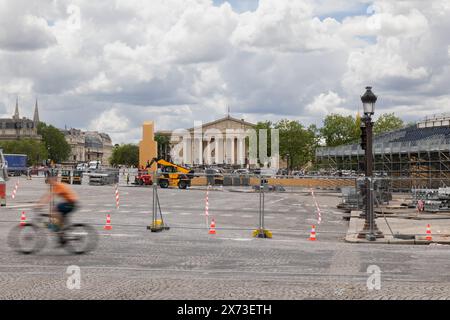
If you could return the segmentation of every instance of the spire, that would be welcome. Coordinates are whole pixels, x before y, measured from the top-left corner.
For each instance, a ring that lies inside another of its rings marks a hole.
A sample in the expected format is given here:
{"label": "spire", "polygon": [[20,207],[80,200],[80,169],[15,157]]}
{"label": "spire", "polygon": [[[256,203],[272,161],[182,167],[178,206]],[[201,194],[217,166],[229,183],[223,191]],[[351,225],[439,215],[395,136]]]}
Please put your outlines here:
{"label": "spire", "polygon": [[16,101],[15,112],[13,116],[13,119],[17,120],[20,119],[18,105],[18,98],[17,96]]}
{"label": "spire", "polygon": [[33,121],[36,123],[40,122],[39,115],[38,106],[38,102],[36,97],[36,100],[34,114]]}

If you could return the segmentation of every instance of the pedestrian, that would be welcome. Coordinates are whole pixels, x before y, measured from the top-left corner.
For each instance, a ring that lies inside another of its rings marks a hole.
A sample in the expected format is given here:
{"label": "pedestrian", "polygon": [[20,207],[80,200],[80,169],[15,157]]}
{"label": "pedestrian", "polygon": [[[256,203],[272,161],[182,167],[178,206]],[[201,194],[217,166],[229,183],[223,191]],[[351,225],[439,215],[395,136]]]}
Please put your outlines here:
{"label": "pedestrian", "polygon": [[127,186],[129,183],[129,177],[130,179],[129,174],[128,172],[126,175],[126,180]]}
{"label": "pedestrian", "polygon": [[418,210],[419,212],[423,212],[424,210],[424,199],[423,201],[422,199],[418,201]]}

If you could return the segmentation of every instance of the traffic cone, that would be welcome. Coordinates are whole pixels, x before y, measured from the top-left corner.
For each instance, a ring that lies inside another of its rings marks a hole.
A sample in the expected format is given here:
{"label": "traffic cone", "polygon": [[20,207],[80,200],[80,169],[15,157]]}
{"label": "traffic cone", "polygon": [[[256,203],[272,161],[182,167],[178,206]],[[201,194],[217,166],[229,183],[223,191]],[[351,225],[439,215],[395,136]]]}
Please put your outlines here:
{"label": "traffic cone", "polygon": [[210,226],[209,234],[216,234],[215,225],[215,221],[216,220],[212,219]]}
{"label": "traffic cone", "polygon": [[431,233],[430,224],[428,224],[427,226],[426,235],[427,233],[426,240],[428,241],[432,241],[432,237]]}
{"label": "traffic cone", "polygon": [[24,211],[23,210],[20,218],[20,226],[24,226],[26,223],[26,216]]}
{"label": "traffic cone", "polygon": [[315,227],[313,224],[310,234],[310,236],[309,240],[311,241],[315,241],[316,240],[316,236]]}
{"label": "traffic cone", "polygon": [[112,230],[111,221],[110,213],[109,215],[108,213],[106,220],[106,225],[104,226],[104,230]]}

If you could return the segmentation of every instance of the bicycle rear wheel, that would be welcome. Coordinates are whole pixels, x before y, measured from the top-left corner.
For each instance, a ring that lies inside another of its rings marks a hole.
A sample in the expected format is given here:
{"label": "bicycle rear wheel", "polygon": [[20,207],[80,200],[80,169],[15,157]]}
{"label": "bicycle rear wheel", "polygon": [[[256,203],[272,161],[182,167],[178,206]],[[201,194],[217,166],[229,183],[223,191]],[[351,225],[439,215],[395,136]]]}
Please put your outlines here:
{"label": "bicycle rear wheel", "polygon": [[95,249],[98,241],[98,236],[96,230],[92,227],[88,225],[82,224],[73,224],[64,230],[64,239],[66,240],[65,247],[68,251],[74,254],[80,254],[87,253]]}
{"label": "bicycle rear wheel", "polygon": [[10,232],[8,236],[8,243],[9,247],[18,252],[25,254],[31,254],[36,253],[44,247],[46,243],[47,236],[43,229],[31,223],[28,223],[22,226],[20,225],[15,226]]}

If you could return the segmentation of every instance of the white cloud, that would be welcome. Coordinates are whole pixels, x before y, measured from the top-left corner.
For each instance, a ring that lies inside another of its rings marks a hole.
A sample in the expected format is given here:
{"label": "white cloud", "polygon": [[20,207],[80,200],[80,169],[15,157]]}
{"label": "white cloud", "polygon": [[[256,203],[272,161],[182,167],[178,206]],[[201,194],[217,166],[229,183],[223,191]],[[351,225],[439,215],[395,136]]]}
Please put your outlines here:
{"label": "white cloud", "polygon": [[95,119],[90,123],[89,128],[91,130],[103,132],[118,133],[125,132],[128,128],[129,124],[129,120],[124,114],[120,114],[117,109],[114,108],[103,112]]}
{"label": "white cloud", "polygon": [[328,114],[334,113],[343,114],[355,114],[355,110],[351,111],[343,107],[343,105],[346,101],[345,99],[340,97],[337,93],[330,91],[326,93],[322,93],[315,97],[312,103],[308,104],[304,110],[314,115],[324,116]]}
{"label": "white cloud", "polygon": [[[138,141],[140,133],[139,127],[144,120],[155,120],[158,130],[191,127],[194,120],[208,121],[224,116],[229,105],[233,115],[252,121],[288,118],[319,125],[327,112],[354,114],[366,85],[372,85],[379,98],[377,112],[410,110],[404,116],[410,118],[428,111],[450,111],[448,85],[450,78],[450,8],[448,0],[421,1],[417,0],[392,1],[388,0],[260,0],[257,10],[247,11],[233,9],[228,2],[214,7],[212,0],[99,1],[69,0],[32,2],[0,0],[0,102],[6,107],[5,114],[12,114],[16,94],[28,102],[39,96],[42,118],[55,125],[104,130],[120,142]],[[32,113],[31,105],[23,105],[23,114]]]}

